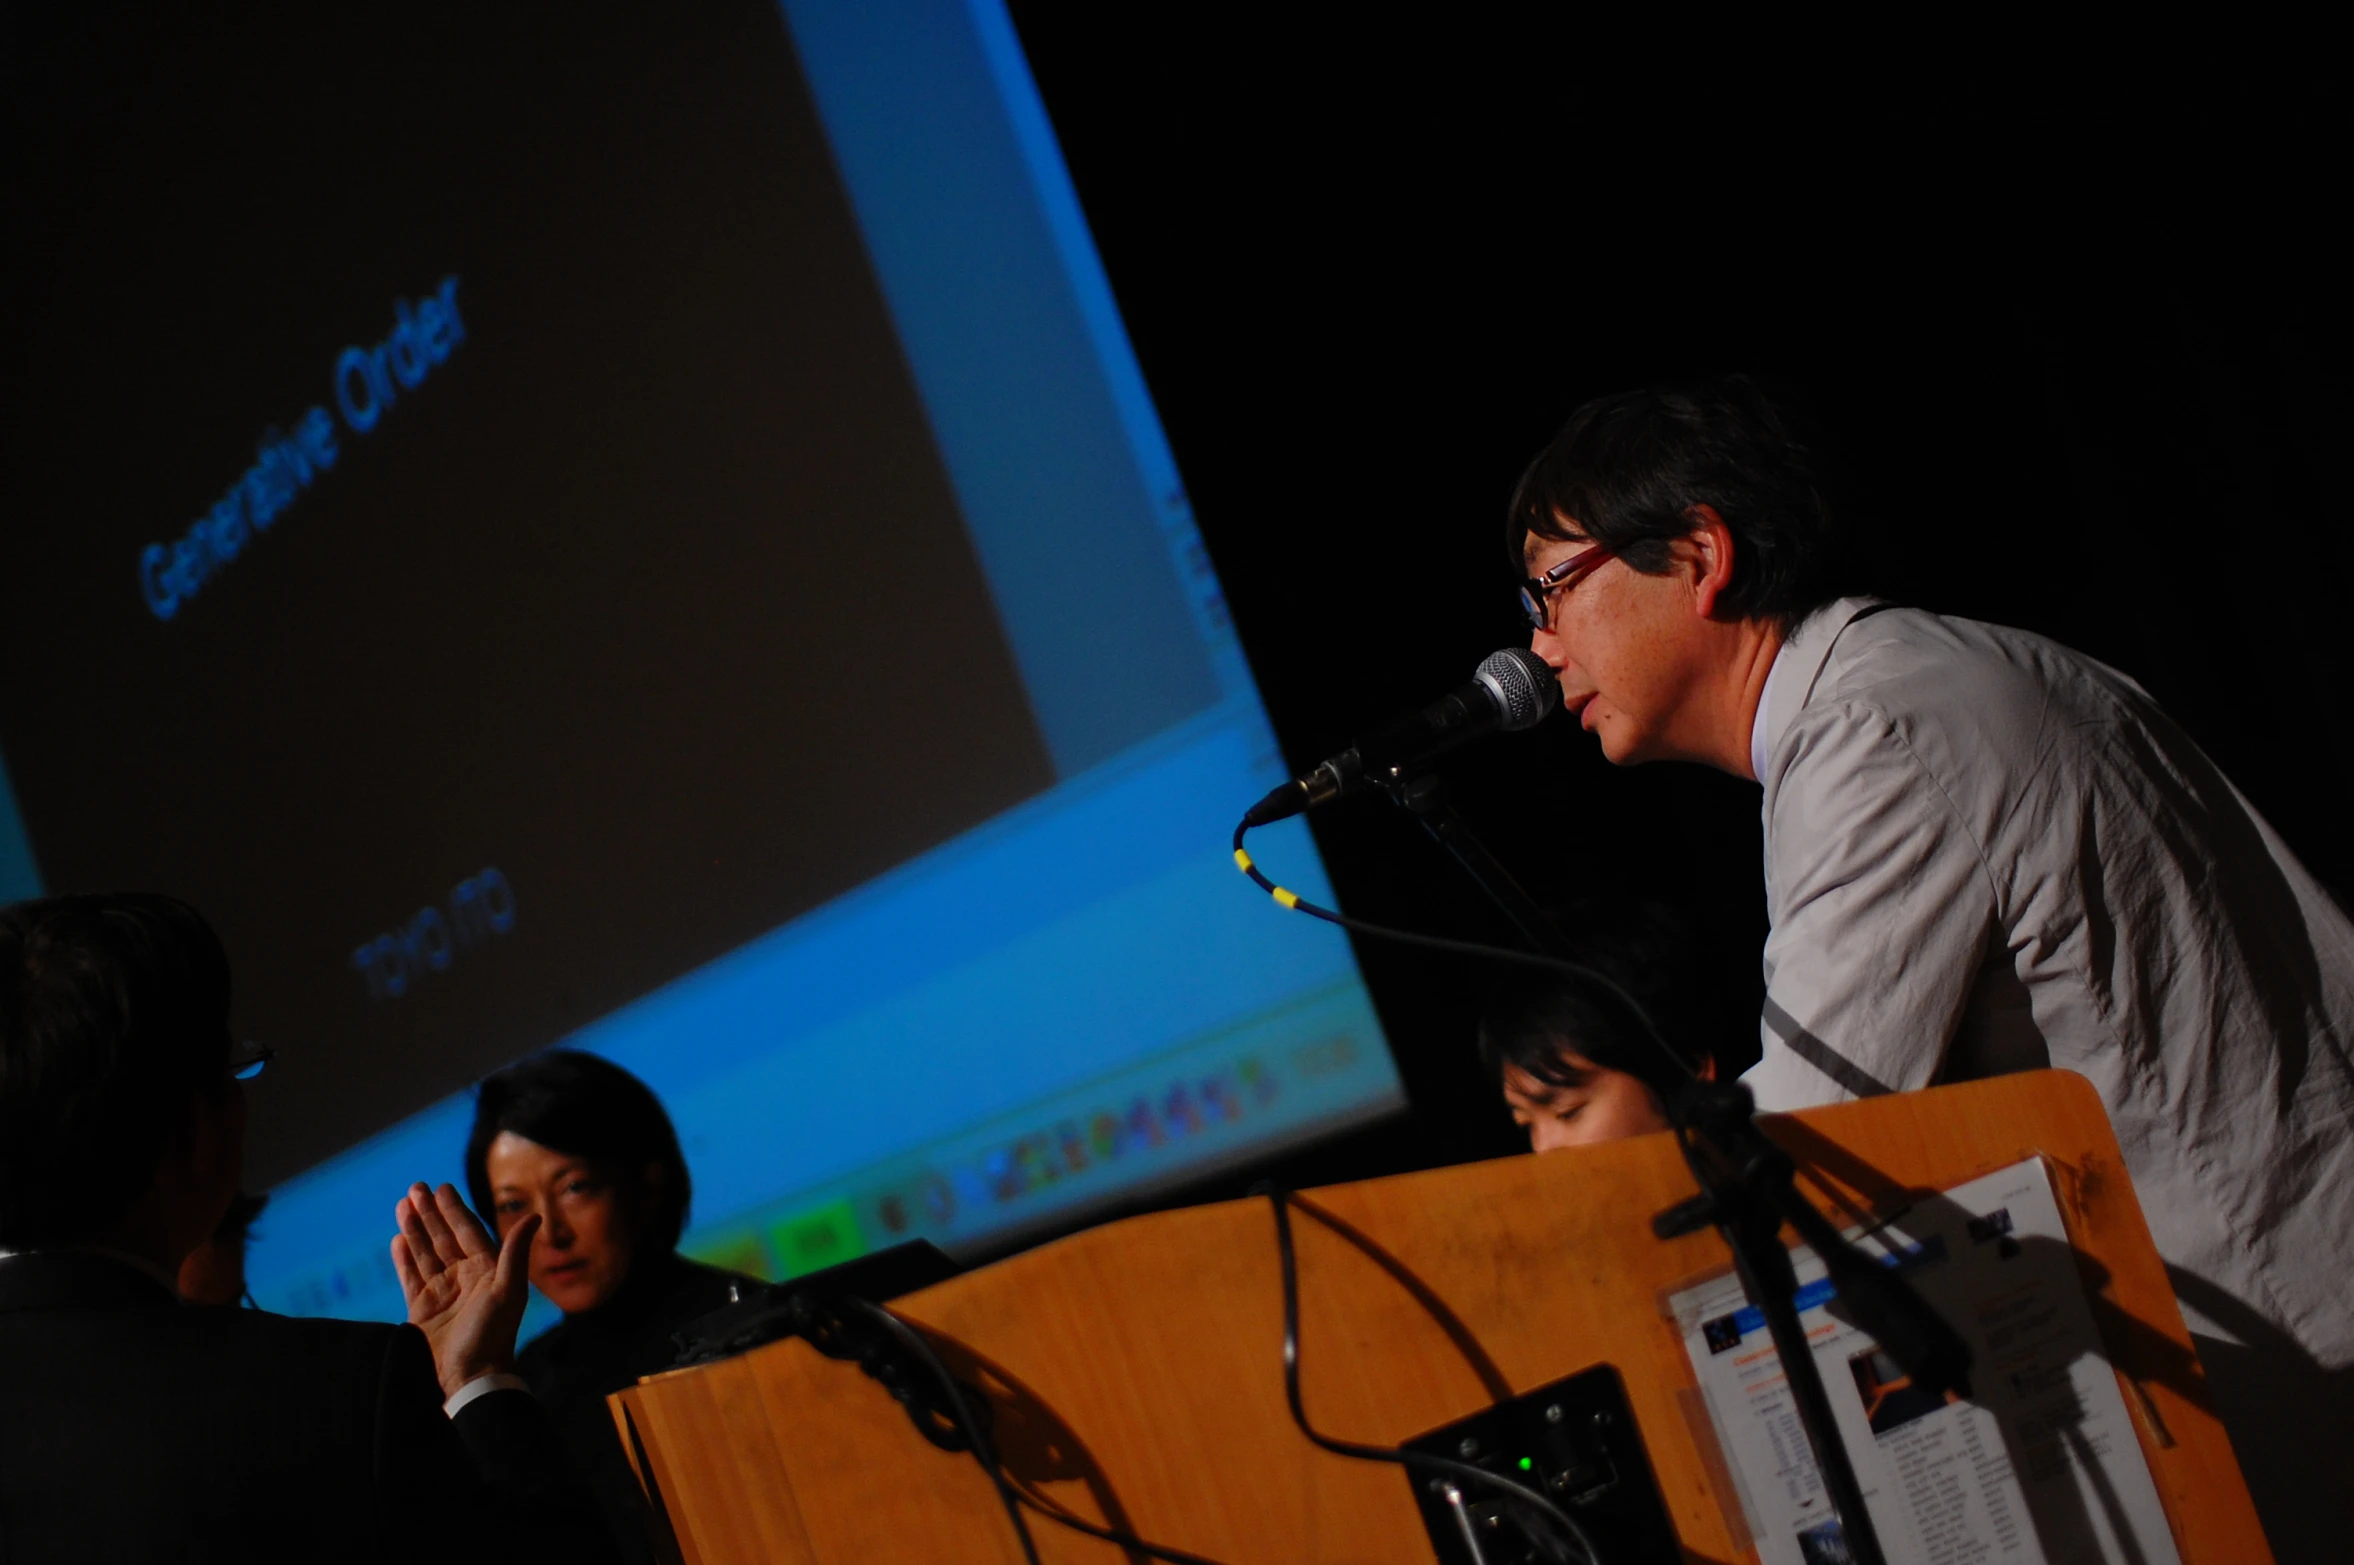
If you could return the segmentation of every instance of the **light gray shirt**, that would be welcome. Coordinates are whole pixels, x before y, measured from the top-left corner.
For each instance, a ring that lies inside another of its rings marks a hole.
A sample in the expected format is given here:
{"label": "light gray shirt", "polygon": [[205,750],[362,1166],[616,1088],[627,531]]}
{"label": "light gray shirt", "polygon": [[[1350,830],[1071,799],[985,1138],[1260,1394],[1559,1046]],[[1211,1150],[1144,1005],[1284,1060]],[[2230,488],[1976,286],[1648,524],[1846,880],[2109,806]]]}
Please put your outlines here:
{"label": "light gray shirt", "polygon": [[1784,1110],[2047,1064],[2084,1074],[2103,1098],[2159,1250],[2174,1269],[2218,1286],[2334,1368],[2354,1359],[2354,925],[2234,787],[2131,679],[2034,634],[1847,598],[1810,617],[1781,650],[1758,721],[1770,934],[1765,951],[1764,1060],[1746,1076],[1762,1108]]}

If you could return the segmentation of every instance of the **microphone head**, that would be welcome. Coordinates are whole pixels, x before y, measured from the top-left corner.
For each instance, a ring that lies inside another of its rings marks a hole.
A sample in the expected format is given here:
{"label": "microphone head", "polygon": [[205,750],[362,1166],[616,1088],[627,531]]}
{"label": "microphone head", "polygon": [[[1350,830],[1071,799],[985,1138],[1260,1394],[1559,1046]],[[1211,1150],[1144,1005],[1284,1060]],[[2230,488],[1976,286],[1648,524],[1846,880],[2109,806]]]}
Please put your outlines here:
{"label": "microphone head", "polygon": [[1482,661],[1473,677],[1495,698],[1501,716],[1499,726],[1508,732],[1531,728],[1560,705],[1560,689],[1550,666],[1526,647],[1505,647]]}

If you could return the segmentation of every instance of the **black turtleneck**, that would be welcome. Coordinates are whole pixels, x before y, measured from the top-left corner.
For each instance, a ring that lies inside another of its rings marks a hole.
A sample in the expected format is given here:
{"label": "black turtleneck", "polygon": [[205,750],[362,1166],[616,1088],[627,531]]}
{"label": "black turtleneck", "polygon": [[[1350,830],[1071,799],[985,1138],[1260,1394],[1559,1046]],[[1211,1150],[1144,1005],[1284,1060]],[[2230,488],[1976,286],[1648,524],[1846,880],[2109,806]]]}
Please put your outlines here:
{"label": "black turtleneck", "polygon": [[636,1269],[613,1298],[594,1309],[569,1316],[521,1349],[516,1368],[557,1424],[578,1470],[592,1483],[626,1561],[654,1561],[648,1531],[650,1519],[604,1399],[611,1393],[670,1367],[678,1352],[672,1334],[697,1319],[728,1304],[732,1284],[758,1285],[751,1279],[668,1254]]}

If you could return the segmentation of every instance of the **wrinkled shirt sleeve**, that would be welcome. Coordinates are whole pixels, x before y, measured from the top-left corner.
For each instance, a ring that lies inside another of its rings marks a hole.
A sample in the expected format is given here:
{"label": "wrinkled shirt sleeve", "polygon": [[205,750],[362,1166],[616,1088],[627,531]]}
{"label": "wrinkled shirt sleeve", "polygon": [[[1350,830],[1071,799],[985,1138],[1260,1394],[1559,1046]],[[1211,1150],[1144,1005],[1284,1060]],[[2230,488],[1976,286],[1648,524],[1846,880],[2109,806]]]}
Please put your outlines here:
{"label": "wrinkled shirt sleeve", "polygon": [[1767,995],[1761,1018],[1763,1058],[1745,1077],[1762,1109],[1788,1110],[1929,1085],[1956,1034],[1995,928],[1993,892],[1981,848],[1950,800],[1887,718],[1868,708],[1845,705],[1805,711],[1782,750],[1765,808],[1770,933],[1765,952]]}

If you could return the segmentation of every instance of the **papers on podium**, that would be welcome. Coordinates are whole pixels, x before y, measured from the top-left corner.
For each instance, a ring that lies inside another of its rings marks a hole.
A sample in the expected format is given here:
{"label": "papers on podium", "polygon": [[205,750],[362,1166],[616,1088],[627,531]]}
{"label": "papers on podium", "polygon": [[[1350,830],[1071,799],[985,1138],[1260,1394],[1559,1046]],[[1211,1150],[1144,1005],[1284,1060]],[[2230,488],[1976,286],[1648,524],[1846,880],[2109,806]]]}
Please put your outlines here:
{"label": "papers on podium", "polygon": [[[1904,1269],[1924,1298],[1958,1329],[1973,1350],[1973,1399],[1956,1401],[1917,1390],[1869,1337],[1847,1322],[1811,1250],[1795,1250],[1802,1321],[1887,1558],[1895,1565],[2067,1565],[2095,1561],[2132,1565],[2178,1565],[2177,1551],[2114,1372],[2108,1363],[2043,1160],[2030,1159],[1927,1199],[1855,1239],[1867,1252]],[[1666,1302],[1685,1340],[1708,1411],[1764,1565],[1844,1565],[1849,1557],[1763,1321],[1731,1274],[1673,1293]]]}

